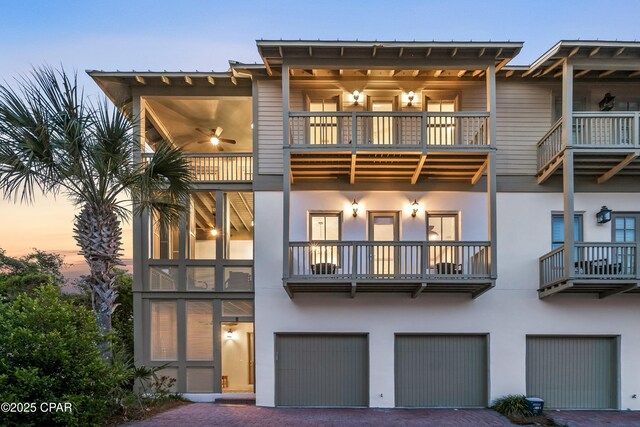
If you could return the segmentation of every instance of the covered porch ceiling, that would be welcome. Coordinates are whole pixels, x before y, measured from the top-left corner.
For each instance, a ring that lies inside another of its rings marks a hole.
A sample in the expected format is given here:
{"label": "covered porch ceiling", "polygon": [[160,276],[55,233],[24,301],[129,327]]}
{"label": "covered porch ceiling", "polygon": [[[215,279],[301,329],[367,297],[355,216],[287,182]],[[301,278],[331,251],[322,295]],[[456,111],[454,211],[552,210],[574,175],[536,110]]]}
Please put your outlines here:
{"label": "covered porch ceiling", "polygon": [[[640,150],[626,149],[577,149],[573,151],[574,173],[575,176],[583,176],[592,177],[599,184],[605,183],[615,176],[627,176],[640,177]],[[562,175],[563,171],[563,164],[565,160],[564,151],[559,156],[544,169],[538,172],[538,183],[541,184],[547,181],[551,177],[555,175]]]}
{"label": "covered porch ceiling", "polygon": [[423,69],[441,73],[451,69],[468,72],[481,71],[492,65],[499,69],[506,65],[520,50],[523,44],[519,42],[461,42],[371,41],[316,41],[300,40],[296,41],[258,40],[257,47],[269,75],[280,75],[285,62],[293,71],[294,75],[316,77],[325,74],[332,76],[343,76],[346,72],[348,76],[370,75],[378,70],[385,75],[393,74],[416,77]]}
{"label": "covered porch ceiling", "polygon": [[347,182],[353,184],[365,182],[388,181],[404,182],[414,184],[428,180],[461,181],[476,184],[485,172],[488,164],[489,150],[465,151],[407,151],[391,152],[383,149],[359,150],[354,152],[349,150],[330,150],[314,150],[313,152],[295,151],[290,152],[290,180],[292,184],[301,182],[334,180]]}

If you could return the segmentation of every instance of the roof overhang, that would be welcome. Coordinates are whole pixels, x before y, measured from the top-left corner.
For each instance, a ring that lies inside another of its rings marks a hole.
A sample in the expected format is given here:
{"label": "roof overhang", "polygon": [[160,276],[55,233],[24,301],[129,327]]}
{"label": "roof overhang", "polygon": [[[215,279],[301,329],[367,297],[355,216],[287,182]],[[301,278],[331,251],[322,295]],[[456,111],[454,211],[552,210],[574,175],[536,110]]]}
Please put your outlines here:
{"label": "roof overhang", "polygon": [[455,42],[377,41],[292,41],[258,40],[257,47],[269,75],[280,74],[283,64],[299,67],[327,68],[331,67],[350,68],[360,68],[365,67],[375,69],[391,68],[396,69],[410,68],[415,69],[442,69],[451,68],[468,69],[472,67],[484,67],[494,64],[499,70],[518,54],[524,43],[518,42]]}

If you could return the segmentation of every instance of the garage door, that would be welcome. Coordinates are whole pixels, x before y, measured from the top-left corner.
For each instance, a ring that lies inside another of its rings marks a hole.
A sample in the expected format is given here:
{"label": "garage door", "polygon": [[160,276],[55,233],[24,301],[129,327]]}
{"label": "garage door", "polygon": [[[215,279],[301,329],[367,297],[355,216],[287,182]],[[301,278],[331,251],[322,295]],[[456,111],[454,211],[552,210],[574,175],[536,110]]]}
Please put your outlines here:
{"label": "garage door", "polygon": [[395,354],[395,389],[396,407],[483,407],[487,405],[487,375],[488,371],[487,356],[487,335],[396,335]]}
{"label": "garage door", "polygon": [[298,334],[294,335],[277,335],[276,342],[276,403],[280,406],[358,407],[367,407],[369,402],[368,381],[368,341],[366,335],[351,335]]}
{"label": "garage door", "polygon": [[531,337],[527,338],[527,360],[526,365],[527,395],[539,397],[545,400],[545,407],[552,408],[581,409],[617,409],[617,366],[618,360],[617,341],[615,337]]}

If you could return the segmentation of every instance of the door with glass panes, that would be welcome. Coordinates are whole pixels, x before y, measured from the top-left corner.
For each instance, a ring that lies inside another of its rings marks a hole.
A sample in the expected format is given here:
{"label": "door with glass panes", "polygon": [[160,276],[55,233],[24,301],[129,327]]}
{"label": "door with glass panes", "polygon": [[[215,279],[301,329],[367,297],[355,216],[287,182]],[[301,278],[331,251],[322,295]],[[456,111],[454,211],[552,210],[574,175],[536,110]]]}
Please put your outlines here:
{"label": "door with glass panes", "polygon": [[394,117],[386,114],[395,111],[397,103],[395,97],[382,98],[370,97],[368,100],[368,108],[370,112],[378,113],[369,118],[367,139],[369,144],[382,145],[391,145],[397,143],[397,138],[395,134],[396,130],[394,123]]}
{"label": "door with glass panes", "polygon": [[344,141],[340,141],[340,137],[338,119],[333,113],[337,112],[339,108],[339,101],[338,97],[332,97],[330,98],[319,98],[309,99],[308,104],[308,108],[309,112],[318,114],[308,118],[309,122],[308,128],[309,130],[307,137],[308,142],[313,145],[332,145],[344,143]]}
{"label": "door with glass panes", "polygon": [[368,255],[370,266],[370,273],[374,275],[392,275],[398,272],[399,253],[398,248],[394,243],[399,241],[399,212],[369,212],[369,241],[372,242],[368,247]]}

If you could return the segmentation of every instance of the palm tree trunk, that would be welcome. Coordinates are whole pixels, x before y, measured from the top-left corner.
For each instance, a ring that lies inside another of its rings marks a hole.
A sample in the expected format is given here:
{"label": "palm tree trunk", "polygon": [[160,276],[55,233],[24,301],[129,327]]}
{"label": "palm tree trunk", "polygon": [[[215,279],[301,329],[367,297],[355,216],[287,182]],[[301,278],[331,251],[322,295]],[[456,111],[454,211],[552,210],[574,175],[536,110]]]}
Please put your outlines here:
{"label": "palm tree trunk", "polygon": [[120,264],[120,254],[122,245],[121,236],[122,232],[120,222],[111,206],[95,206],[87,204],[83,206],[80,212],[75,218],[74,237],[90,269],[90,275],[84,278],[89,287],[93,306],[98,324],[104,336],[101,346],[103,358],[112,359],[112,351],[108,336],[112,329],[111,321],[112,315],[117,306],[116,302],[117,294],[113,284],[117,278],[113,268]]}

